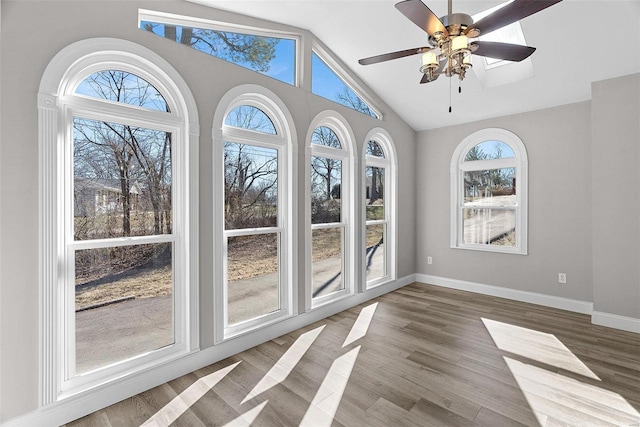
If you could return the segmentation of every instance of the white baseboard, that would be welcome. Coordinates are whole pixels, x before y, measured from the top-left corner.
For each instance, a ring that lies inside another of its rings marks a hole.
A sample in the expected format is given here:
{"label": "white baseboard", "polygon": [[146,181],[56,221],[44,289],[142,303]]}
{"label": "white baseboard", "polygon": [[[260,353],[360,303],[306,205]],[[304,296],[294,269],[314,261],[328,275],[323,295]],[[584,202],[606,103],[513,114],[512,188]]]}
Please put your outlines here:
{"label": "white baseboard", "polygon": [[11,419],[1,423],[3,427],[27,427],[61,425],[96,411],[127,398],[204,367],[230,356],[345,310],[389,292],[393,291],[416,281],[415,273],[381,285],[363,293],[357,294],[331,304],[287,319],[264,328],[190,354],[177,360],[150,369],[73,396]]}
{"label": "white baseboard", "polygon": [[640,333],[640,319],[607,313],[594,311],[592,315],[592,323],[596,325],[604,326],[608,327],[636,333]]}
{"label": "white baseboard", "polygon": [[589,302],[525,291],[518,290],[473,282],[459,280],[423,274],[416,274],[416,280],[425,283],[450,288],[467,291],[524,302],[585,314],[592,314],[593,310],[593,303]]}
{"label": "white baseboard", "polygon": [[593,311],[593,303],[589,302],[512,289],[442,277],[423,274],[416,274],[416,281],[444,287],[473,292],[481,294],[505,298],[518,301],[531,303],[549,307],[556,308],[579,313],[591,315],[591,323],[593,324],[636,333],[640,333],[640,319],[602,312]]}

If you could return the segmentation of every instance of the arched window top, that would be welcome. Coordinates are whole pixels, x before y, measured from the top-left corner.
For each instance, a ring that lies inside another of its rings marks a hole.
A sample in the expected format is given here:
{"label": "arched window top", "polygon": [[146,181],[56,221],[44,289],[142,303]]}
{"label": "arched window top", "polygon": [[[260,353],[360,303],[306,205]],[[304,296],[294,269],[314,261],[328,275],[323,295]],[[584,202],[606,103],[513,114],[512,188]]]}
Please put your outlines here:
{"label": "arched window top", "polygon": [[339,138],[333,130],[326,126],[318,126],[313,132],[311,138],[311,143],[321,145],[333,148],[342,149],[342,146]]}
{"label": "arched window top", "polygon": [[488,128],[474,132],[463,139],[456,149],[451,159],[451,248],[457,248],[527,255],[527,238],[528,162],[526,149],[522,140],[515,134],[507,130],[498,128]]}
{"label": "arched window top", "polygon": [[153,85],[143,78],[131,72],[110,69],[95,72],[90,75],[80,82],[75,90],[75,94],[87,96],[93,98],[140,107],[147,109],[165,112],[170,112],[170,108],[165,98]]}
{"label": "arched window top", "polygon": [[370,140],[367,144],[366,151],[366,155],[375,157],[384,158],[386,157],[385,154],[383,147],[376,141],[374,140]]}
{"label": "arched window top", "polygon": [[225,125],[231,126],[243,129],[250,130],[275,135],[277,132],[273,122],[265,112],[255,106],[249,105],[239,105],[230,111],[225,118]]}
{"label": "arched window top", "polygon": [[495,140],[486,140],[474,146],[470,149],[466,153],[463,161],[467,161],[490,160],[512,158],[516,157],[514,151],[511,146],[501,141]]}

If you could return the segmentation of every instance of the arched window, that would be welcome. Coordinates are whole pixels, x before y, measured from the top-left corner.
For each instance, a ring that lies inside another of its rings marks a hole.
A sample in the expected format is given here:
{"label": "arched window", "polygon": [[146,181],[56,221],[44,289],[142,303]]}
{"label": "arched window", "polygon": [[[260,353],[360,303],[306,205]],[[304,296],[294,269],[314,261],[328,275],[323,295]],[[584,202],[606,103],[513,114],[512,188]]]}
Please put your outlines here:
{"label": "arched window", "polygon": [[41,180],[43,231],[41,290],[43,305],[43,403],[49,403],[63,396],[185,354],[197,347],[197,319],[189,315],[197,301],[197,250],[190,243],[194,225],[190,220],[197,208],[197,191],[191,191],[197,180],[197,153],[191,144],[197,133],[195,103],[185,83],[166,61],[145,48],[126,41],[110,39],[93,39],[73,44],[54,57],[43,76],[39,93]]}
{"label": "arched window", "polygon": [[344,119],[335,112],[320,113],[313,121],[308,138],[308,180],[308,211],[309,230],[308,239],[310,243],[307,253],[310,265],[307,283],[311,286],[307,291],[307,307],[311,308],[337,299],[354,292],[354,229],[352,225],[354,208],[353,193],[353,152],[351,148],[353,136]]}
{"label": "arched window", "polygon": [[375,129],[369,133],[365,147],[364,187],[365,217],[365,252],[364,257],[366,288],[368,289],[391,280],[395,279],[395,259],[396,245],[395,238],[396,182],[395,154],[391,140],[387,132],[381,129]]}
{"label": "arched window", "polygon": [[214,179],[216,188],[213,200],[220,220],[216,225],[216,233],[220,233],[224,248],[216,275],[216,340],[219,341],[291,315],[294,311],[292,281],[293,262],[291,217],[292,205],[292,143],[291,118],[283,103],[270,91],[256,85],[245,85],[233,89],[221,100],[214,121],[214,152],[215,170],[220,171]]}
{"label": "arched window", "polygon": [[471,134],[460,143],[453,156],[451,164],[451,207],[452,211],[451,234],[451,247],[458,248],[521,254],[527,254],[527,155],[523,142],[514,134],[504,129],[493,128],[482,130]]}

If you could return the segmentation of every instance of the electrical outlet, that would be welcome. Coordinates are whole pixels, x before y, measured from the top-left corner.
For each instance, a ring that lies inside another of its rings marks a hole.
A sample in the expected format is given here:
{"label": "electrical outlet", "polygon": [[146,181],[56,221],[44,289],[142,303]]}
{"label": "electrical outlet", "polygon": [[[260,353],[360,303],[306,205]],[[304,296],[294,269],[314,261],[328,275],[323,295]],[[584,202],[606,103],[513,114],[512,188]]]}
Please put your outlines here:
{"label": "electrical outlet", "polygon": [[427,258],[427,264],[432,264],[433,262],[433,260],[431,256],[430,256],[428,257]]}
{"label": "electrical outlet", "polygon": [[558,283],[562,284],[566,284],[567,282],[566,273],[559,273],[558,276]]}

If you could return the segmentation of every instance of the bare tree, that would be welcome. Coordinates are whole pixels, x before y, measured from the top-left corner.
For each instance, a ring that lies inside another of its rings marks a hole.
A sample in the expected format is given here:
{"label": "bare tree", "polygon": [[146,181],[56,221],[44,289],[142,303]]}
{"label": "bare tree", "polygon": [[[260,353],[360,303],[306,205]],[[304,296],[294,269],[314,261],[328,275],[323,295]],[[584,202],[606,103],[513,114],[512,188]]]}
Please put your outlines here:
{"label": "bare tree", "polygon": [[143,22],[142,29],[158,34],[162,34],[165,38],[210,54],[217,57],[236,63],[244,63],[248,64],[257,71],[265,72],[269,70],[271,61],[275,56],[275,47],[280,40],[275,38],[207,29],[196,28],[149,22]]}
{"label": "bare tree", "polygon": [[[163,131],[103,121],[77,118],[74,121],[74,172],[76,177],[115,178],[119,180],[120,190],[119,202],[122,210],[122,220],[121,235],[131,236],[132,187],[137,182],[143,182],[154,213],[154,233],[171,232],[170,221],[171,201],[171,134]],[[168,112],[170,108],[163,97],[149,82],[130,73],[116,70],[107,70],[95,73],[83,81],[78,90],[80,93],[102,99]]]}
{"label": "bare tree", "polygon": [[365,102],[355,93],[351,89],[345,85],[336,95],[336,101],[348,107],[367,115],[373,117],[377,116]]}

